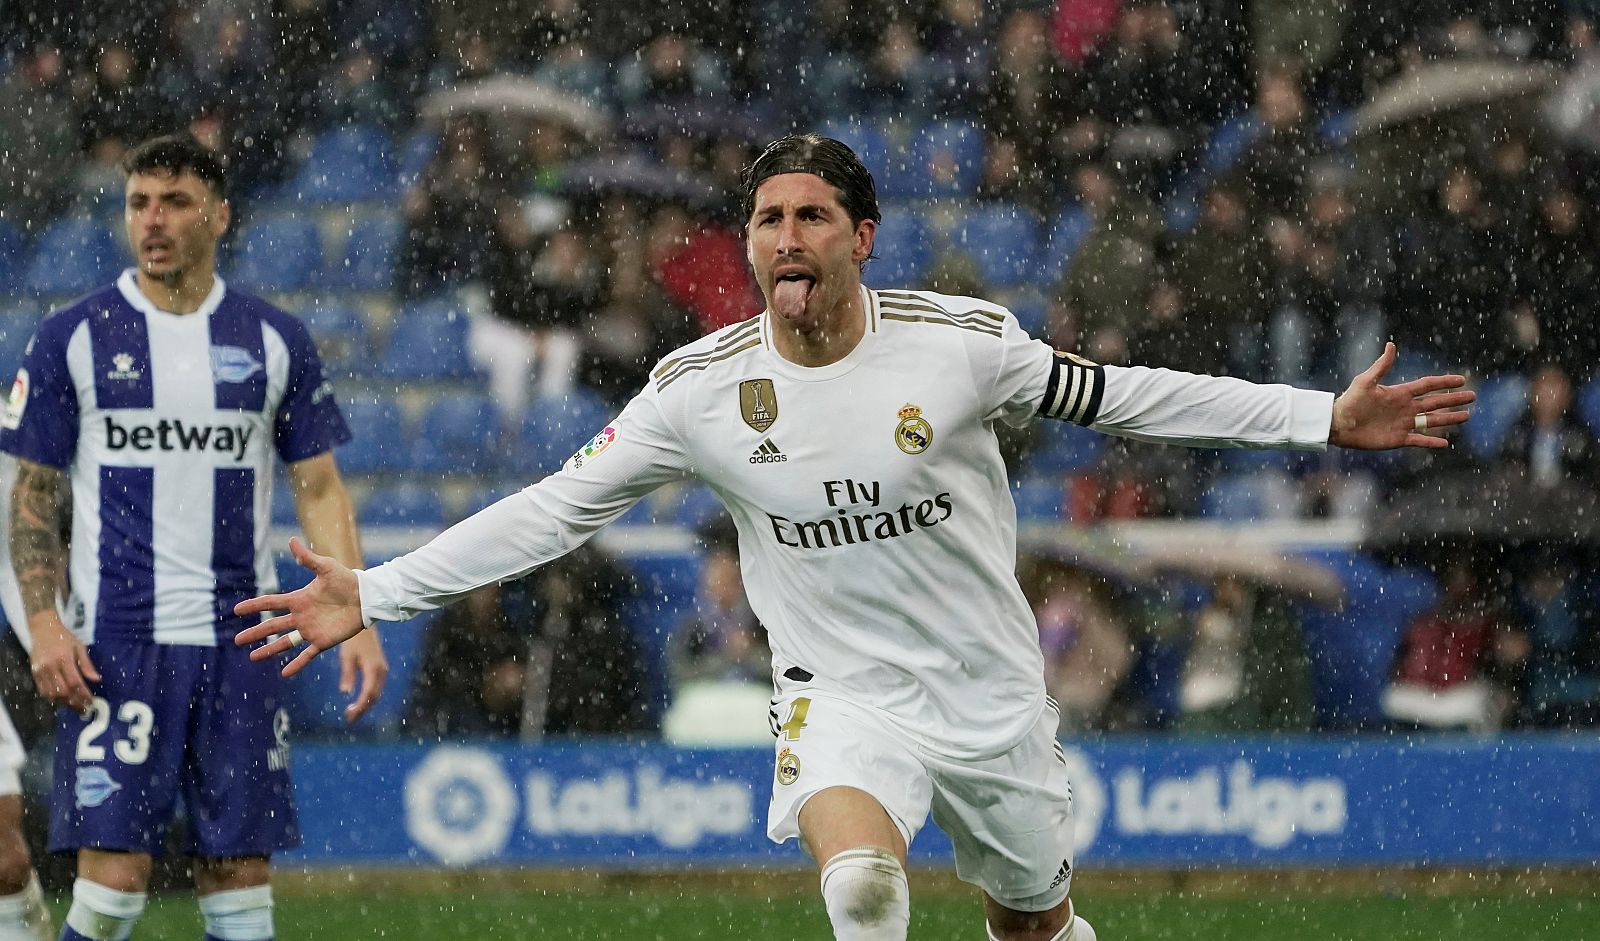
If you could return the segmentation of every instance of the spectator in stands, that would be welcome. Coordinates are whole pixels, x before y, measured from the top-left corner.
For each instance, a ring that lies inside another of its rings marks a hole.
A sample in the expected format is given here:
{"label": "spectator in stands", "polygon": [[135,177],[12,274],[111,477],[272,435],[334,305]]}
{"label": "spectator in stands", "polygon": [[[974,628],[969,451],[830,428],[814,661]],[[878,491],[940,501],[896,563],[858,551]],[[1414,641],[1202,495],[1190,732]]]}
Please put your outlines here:
{"label": "spectator in stands", "polygon": [[1396,300],[1401,310],[1393,323],[1398,342],[1429,351],[1478,373],[1490,373],[1501,367],[1505,345],[1482,342],[1486,336],[1504,336],[1504,263],[1493,212],[1483,199],[1479,175],[1463,162],[1447,169],[1437,186],[1434,201],[1404,226],[1396,267]]}
{"label": "spectator in stands", "polygon": [[668,30],[653,37],[636,54],[622,62],[616,72],[616,93],[619,105],[626,114],[653,108],[665,109],[673,113],[689,114],[726,99],[728,87],[726,70],[717,56],[685,35]]}
{"label": "spectator in stands", "polygon": [[1543,490],[1573,484],[1588,488],[1600,487],[1600,447],[1594,434],[1573,411],[1574,390],[1570,377],[1559,365],[1547,364],[1534,372],[1530,383],[1527,409],[1508,433],[1500,450],[1498,467],[1513,478],[1516,486]]}
{"label": "spectator in stands", "polygon": [[449,738],[473,735],[515,735],[521,724],[525,668],[525,638],[509,620],[503,600],[508,586],[490,584],[471,593],[462,602],[441,612],[429,629],[410,702],[406,733],[423,738]]}
{"label": "spectator in stands", "polygon": [[0,154],[4,155],[6,170],[0,174],[0,217],[23,231],[36,231],[66,203],[80,161],[76,112],[66,84],[65,64],[61,53],[54,46],[39,46],[19,57],[0,86]]}
{"label": "spectator in stands", "polygon": [[277,0],[270,21],[273,33],[272,46],[275,51],[275,66],[284,79],[285,124],[298,129],[309,125],[320,112],[319,90],[324,74],[333,63],[335,54],[334,27],[330,7],[334,0]]}
{"label": "spectator in stands", "polygon": [[938,99],[936,109],[939,117],[968,119],[981,117],[982,92],[989,85],[994,63],[994,31],[983,0],[939,0],[929,12],[921,32],[928,57],[933,89]]}
{"label": "spectator in stands", "polygon": [[702,561],[694,608],[674,626],[667,648],[667,669],[674,697],[681,695],[691,684],[706,683],[756,684],[766,691],[771,681],[771,655],[762,626],[751,611],[744,592],[736,541],[730,523],[709,527],[700,539],[706,548]]}
{"label": "spectator in stands", "polygon": [[993,184],[979,190],[982,196],[1017,200],[1042,213],[1052,208],[1061,200],[1060,173],[1053,144],[1058,129],[1072,121],[1068,106],[1074,71],[1056,52],[1049,40],[1048,21],[1040,11],[1024,8],[1008,12],[1000,25],[994,63],[979,113],[991,136],[986,152],[986,181],[1003,176],[1014,181],[1005,187],[1005,196],[998,195]]}
{"label": "spectator in stands", "polygon": [[1596,365],[1600,360],[1600,325],[1593,313],[1600,304],[1600,259],[1591,212],[1573,189],[1563,185],[1551,185],[1541,194],[1528,241],[1527,256],[1518,260],[1515,275],[1536,316],[1539,335],[1537,355],[1557,360],[1577,382],[1585,382],[1597,376]]}
{"label": "spectator in stands", "polygon": [[1199,225],[1175,247],[1171,276],[1193,314],[1188,347],[1170,352],[1186,368],[1202,372],[1220,372],[1252,380],[1263,379],[1264,327],[1272,304],[1269,247],[1262,237],[1243,191],[1221,180],[1205,194]]}
{"label": "spectator in stands", "polygon": [[1041,647],[1045,658],[1045,689],[1059,706],[1062,733],[1104,730],[1119,723],[1113,713],[1113,701],[1135,662],[1134,651],[1126,629],[1111,607],[1104,582],[1085,570],[1072,566],[1037,560],[1027,580],[1029,595],[1039,627]]}
{"label": "spectator in stands", "polygon": [[1194,54],[1178,29],[1174,11],[1166,0],[1135,0],[1124,7],[1113,32],[1100,43],[1083,64],[1082,106],[1108,128],[1108,138],[1134,131],[1166,138],[1165,151],[1171,155],[1193,146],[1198,126],[1195,96],[1204,93],[1193,66]]}
{"label": "spectator in stands", "polygon": [[1302,203],[1308,168],[1322,150],[1299,72],[1290,63],[1266,67],[1258,77],[1252,116],[1261,129],[1229,172],[1228,179],[1244,197],[1251,219],[1264,223],[1270,216],[1294,216]]}
{"label": "spectator in stands", "polygon": [[425,295],[446,286],[482,279],[497,236],[496,215],[504,201],[505,174],[500,172],[489,141],[486,123],[480,114],[466,114],[447,121],[437,153],[403,197],[402,212],[406,225],[396,278],[403,293],[412,296]]}
{"label": "spectator in stands", "polygon": [[1210,597],[1192,615],[1187,649],[1179,682],[1179,714],[1175,726],[1182,731],[1305,731],[1311,729],[1312,717],[1309,658],[1293,607],[1274,590],[1233,575],[1221,575],[1212,580]]}
{"label": "spectator in stands", "polygon": [[140,73],[132,51],[120,42],[106,42],[98,48],[88,90],[81,97],[80,114],[81,140],[84,148],[96,162],[114,167],[128,146],[169,128],[173,119],[171,111],[154,86]]}
{"label": "spectator in stands", "polygon": [[872,50],[858,63],[842,58],[830,60],[825,66],[825,94],[844,105],[833,110],[836,116],[853,116],[865,121],[911,121],[918,124],[928,120],[936,103],[928,93],[934,67],[921,43],[915,24],[905,17],[887,21]]}
{"label": "spectator in stands", "polygon": [[1590,585],[1588,592],[1576,578],[1570,552],[1547,549],[1535,554],[1532,564],[1517,582],[1517,609],[1527,627],[1531,644],[1524,709],[1527,721],[1536,726],[1592,728],[1600,725],[1600,623]]}
{"label": "spectator in stands", "polygon": [[1466,729],[1484,731],[1500,728],[1513,705],[1513,673],[1529,654],[1527,636],[1515,626],[1492,585],[1485,584],[1475,569],[1475,560],[1459,554],[1449,561],[1442,578],[1442,596],[1435,606],[1414,618],[1404,630],[1390,683],[1382,696],[1382,711],[1395,727],[1405,729]]}
{"label": "spectator in stands", "polygon": [[400,125],[403,110],[396,94],[389,84],[379,59],[363,45],[358,44],[344,53],[327,73],[319,96],[318,127],[334,128],[352,125],[373,126],[393,130]]}
{"label": "spectator in stands", "polygon": [[1058,291],[1058,301],[1070,311],[1076,325],[1072,333],[1054,335],[1055,341],[1081,349],[1098,362],[1127,363],[1129,335],[1143,324],[1146,317],[1145,301],[1157,268],[1156,241],[1160,231],[1160,214],[1152,203],[1127,188],[1108,164],[1094,163],[1079,167],[1072,178],[1078,201],[1094,220],[1095,229],[1080,245]]}

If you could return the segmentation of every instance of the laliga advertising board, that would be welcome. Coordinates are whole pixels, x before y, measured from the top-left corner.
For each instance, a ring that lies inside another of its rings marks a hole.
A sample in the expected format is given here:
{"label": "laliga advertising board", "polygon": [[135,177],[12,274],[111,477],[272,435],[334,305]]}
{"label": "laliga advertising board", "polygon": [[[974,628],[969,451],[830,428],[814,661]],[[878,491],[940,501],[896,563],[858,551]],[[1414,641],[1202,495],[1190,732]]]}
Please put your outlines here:
{"label": "laliga advertising board", "polygon": [[[1442,738],[1409,744],[1323,737],[1191,742],[1127,738],[1078,744],[1066,750],[1073,775],[1079,859],[1103,866],[1439,865],[1591,864],[1600,857],[1600,741],[1561,736],[1513,736],[1495,740]],[[767,799],[773,785],[773,753],[766,749],[685,750],[668,746],[606,743],[528,746],[494,745],[301,747],[293,757],[307,845],[286,858],[308,864],[627,867],[665,865],[718,867],[755,863],[809,866],[796,846],[775,847],[763,836]],[[950,843],[931,825],[912,848],[912,860],[934,866],[950,860]],[[804,767],[786,770],[782,780],[803,781]]]}

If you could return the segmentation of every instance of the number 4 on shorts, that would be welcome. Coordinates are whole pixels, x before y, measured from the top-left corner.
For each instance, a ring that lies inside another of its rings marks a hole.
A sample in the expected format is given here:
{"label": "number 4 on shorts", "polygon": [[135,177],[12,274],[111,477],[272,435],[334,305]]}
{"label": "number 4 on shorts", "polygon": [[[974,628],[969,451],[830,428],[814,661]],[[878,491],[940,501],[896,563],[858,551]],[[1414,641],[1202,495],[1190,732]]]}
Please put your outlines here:
{"label": "number 4 on shorts", "polygon": [[779,727],[786,740],[792,741],[797,740],[802,729],[806,727],[806,718],[811,700],[807,697],[796,698],[791,706],[789,716]]}

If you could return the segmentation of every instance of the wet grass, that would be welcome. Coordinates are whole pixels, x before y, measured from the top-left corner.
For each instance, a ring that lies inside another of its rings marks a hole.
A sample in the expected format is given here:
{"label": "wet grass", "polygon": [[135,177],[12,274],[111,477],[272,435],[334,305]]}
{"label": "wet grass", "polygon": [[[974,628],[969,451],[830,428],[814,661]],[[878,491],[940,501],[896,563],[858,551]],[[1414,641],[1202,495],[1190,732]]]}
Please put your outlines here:
{"label": "wet grass", "polygon": [[[481,893],[363,893],[334,897],[287,897],[277,902],[277,938],[281,941],[346,941],[350,939],[434,939],[592,941],[828,941],[831,937],[820,902],[810,898],[711,897],[607,891],[565,894],[498,891]],[[1079,904],[1104,941],[1186,941],[1200,938],[1233,941],[1339,941],[1380,938],[1390,941],[1504,941],[1589,941],[1600,936],[1600,901],[1591,894],[1554,894],[1541,897],[1457,896],[1446,898],[1389,896],[1258,900],[1241,898],[1095,896],[1086,892]],[[977,940],[984,937],[976,902],[972,898],[936,897],[915,900],[910,939]],[[154,899],[135,938],[199,938],[200,924],[192,900],[176,895]]]}

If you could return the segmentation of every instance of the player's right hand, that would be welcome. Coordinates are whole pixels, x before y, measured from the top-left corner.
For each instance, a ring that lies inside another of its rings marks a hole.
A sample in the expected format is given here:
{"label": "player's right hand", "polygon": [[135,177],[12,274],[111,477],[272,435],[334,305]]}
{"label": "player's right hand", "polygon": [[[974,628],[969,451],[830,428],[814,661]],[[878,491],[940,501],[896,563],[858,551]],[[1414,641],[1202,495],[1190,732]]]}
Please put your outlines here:
{"label": "player's right hand", "polygon": [[55,611],[41,611],[29,619],[29,629],[32,637],[31,668],[36,685],[41,695],[54,705],[65,706],[81,713],[89,709],[94,697],[87,683],[98,683],[101,679],[89,656],[86,646],[71,633]]}
{"label": "player's right hand", "polygon": [[242,616],[280,610],[288,612],[239,632],[234,639],[237,645],[246,646],[261,640],[270,640],[249,653],[254,662],[291,651],[299,640],[306,646],[281,672],[286,678],[298,673],[320,652],[337,646],[363,630],[358,580],[354,571],[331,557],[312,553],[297,536],[288,545],[297,563],[312,571],[315,577],[311,583],[293,592],[261,596],[240,602],[234,608],[235,614]]}

